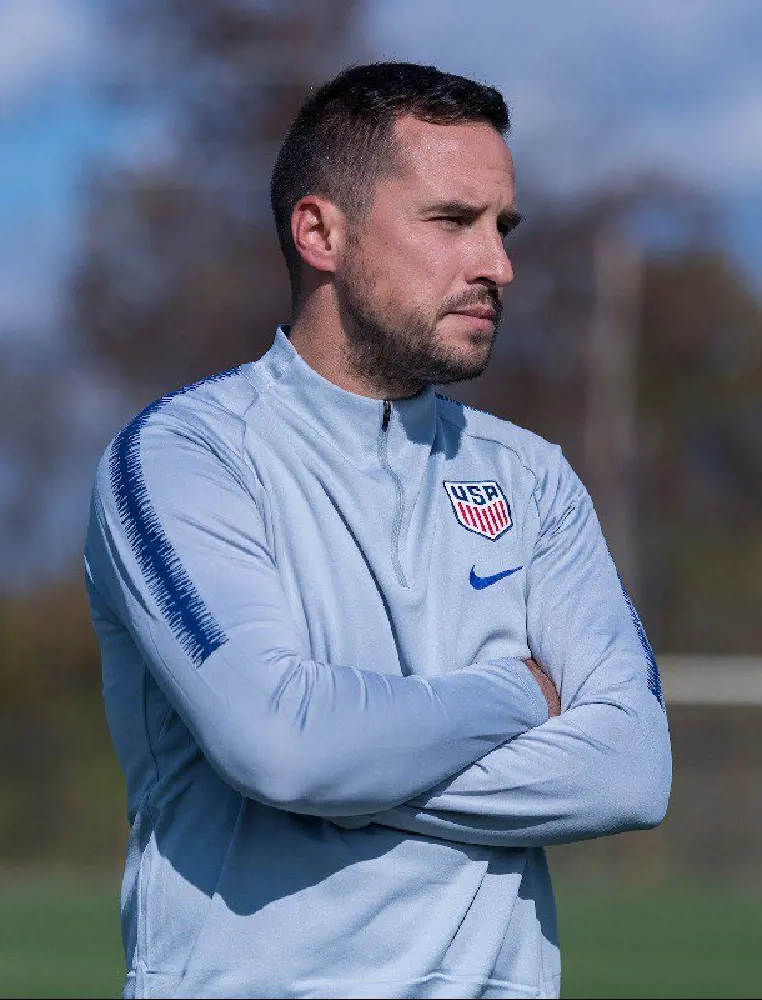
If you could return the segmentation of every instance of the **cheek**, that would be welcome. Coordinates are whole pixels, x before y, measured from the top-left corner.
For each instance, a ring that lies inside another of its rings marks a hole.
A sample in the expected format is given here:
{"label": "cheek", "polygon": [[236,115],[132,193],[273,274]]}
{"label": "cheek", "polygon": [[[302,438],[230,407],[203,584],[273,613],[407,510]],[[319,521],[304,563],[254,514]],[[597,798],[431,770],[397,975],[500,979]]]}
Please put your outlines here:
{"label": "cheek", "polygon": [[379,233],[372,246],[365,247],[365,257],[369,279],[377,292],[390,302],[394,300],[420,304],[429,311],[436,310],[452,289],[456,282],[456,275],[452,265],[452,255],[439,239],[427,234],[416,237],[409,231],[403,233],[389,232]]}

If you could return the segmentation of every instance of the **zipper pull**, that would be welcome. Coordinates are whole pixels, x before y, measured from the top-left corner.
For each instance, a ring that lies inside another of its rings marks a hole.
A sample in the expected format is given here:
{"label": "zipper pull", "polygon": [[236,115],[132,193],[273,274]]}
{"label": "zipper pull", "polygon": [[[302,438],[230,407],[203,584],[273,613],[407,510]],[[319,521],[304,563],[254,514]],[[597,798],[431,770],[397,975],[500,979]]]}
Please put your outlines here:
{"label": "zipper pull", "polygon": [[389,400],[383,399],[383,416],[381,429],[384,433],[388,430],[392,409],[392,405]]}

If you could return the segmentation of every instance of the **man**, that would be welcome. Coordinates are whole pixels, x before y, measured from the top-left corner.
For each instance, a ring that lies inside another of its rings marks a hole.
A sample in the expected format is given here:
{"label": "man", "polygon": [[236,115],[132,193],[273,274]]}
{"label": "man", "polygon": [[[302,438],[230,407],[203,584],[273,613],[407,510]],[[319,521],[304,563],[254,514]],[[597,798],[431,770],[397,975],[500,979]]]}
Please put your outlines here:
{"label": "man", "polygon": [[88,590],[103,657],[104,699],[113,740],[126,779],[131,830],[122,891],[123,934],[128,967],[124,996],[231,997],[555,997],[560,977],[553,897],[543,846],[658,824],[664,815],[670,784],[670,744],[656,666],[636,613],[623,591],[585,491],[557,448],[521,428],[437,396],[431,385],[475,377],[487,363],[512,269],[502,240],[518,222],[505,102],[495,90],[426,66],[381,64],[351,68],[311,96],[289,131],[273,172],[273,212],[293,285],[293,316],[264,358],[159,399],[116,435],[98,470],[86,554]]}

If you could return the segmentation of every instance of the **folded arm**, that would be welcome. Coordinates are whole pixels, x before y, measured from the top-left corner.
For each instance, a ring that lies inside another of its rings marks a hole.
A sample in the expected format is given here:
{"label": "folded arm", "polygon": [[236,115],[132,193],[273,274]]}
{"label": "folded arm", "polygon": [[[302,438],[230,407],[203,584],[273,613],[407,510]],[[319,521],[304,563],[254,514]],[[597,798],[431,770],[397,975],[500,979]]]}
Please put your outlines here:
{"label": "folded arm", "polygon": [[625,594],[603,537],[588,493],[562,458],[553,477],[539,486],[540,532],[528,570],[527,636],[534,657],[548,673],[561,695],[562,713],[494,750],[456,775],[407,803],[372,818],[374,822],[403,830],[467,843],[512,846],[548,845],[657,825],[666,810],[672,776],[669,736],[656,663],[634,608]]}
{"label": "folded arm", "polygon": [[87,582],[92,604],[126,629],[144,662],[212,765],[227,782],[247,796],[290,811],[325,815],[366,813],[401,803],[459,770],[548,715],[542,696],[519,660],[482,663],[429,680],[318,662],[305,656],[267,542],[257,482],[247,480],[242,463],[216,440],[205,440],[203,431],[158,408],[137,418],[117,438],[98,469],[86,550]]}

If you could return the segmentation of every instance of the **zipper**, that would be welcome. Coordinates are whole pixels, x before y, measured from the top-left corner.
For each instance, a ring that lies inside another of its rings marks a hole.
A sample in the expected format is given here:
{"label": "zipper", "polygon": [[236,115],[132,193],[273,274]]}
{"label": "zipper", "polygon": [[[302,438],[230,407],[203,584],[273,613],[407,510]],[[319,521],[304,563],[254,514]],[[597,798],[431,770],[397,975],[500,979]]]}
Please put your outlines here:
{"label": "zipper", "polygon": [[381,429],[385,434],[388,430],[392,410],[391,401],[384,399],[383,402],[383,415]]}
{"label": "zipper", "polygon": [[399,556],[399,543],[403,520],[404,508],[404,491],[402,481],[388,462],[388,433],[392,412],[392,406],[391,401],[383,399],[383,413],[380,433],[378,438],[377,447],[378,458],[381,465],[391,478],[395,488],[396,501],[394,518],[392,526],[391,545],[391,561],[398,583],[407,590],[408,585]]}

